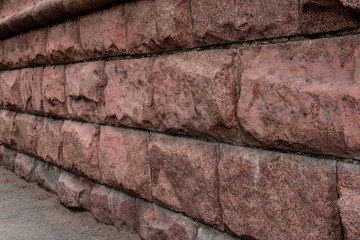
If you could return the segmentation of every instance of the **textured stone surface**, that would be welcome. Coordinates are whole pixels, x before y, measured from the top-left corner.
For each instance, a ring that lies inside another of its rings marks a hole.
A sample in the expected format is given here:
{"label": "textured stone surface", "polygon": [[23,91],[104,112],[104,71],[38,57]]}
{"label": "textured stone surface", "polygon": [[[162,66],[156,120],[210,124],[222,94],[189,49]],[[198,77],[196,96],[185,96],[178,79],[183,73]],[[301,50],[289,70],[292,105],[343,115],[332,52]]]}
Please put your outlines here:
{"label": "textured stone surface", "polygon": [[220,183],[220,200],[223,211],[224,223],[226,227],[240,237],[250,237],[258,239],[340,239],[341,235],[338,211],[336,203],[337,199],[336,184],[336,161],[315,159],[289,154],[283,154],[225,145],[221,145],[221,158],[219,167]]}
{"label": "textured stone surface", "polygon": [[27,181],[33,181],[34,179],[34,177],[33,172],[34,174],[35,159],[32,158],[26,155],[19,153],[18,153],[15,158],[14,161],[14,172],[19,176],[23,178]]}
{"label": "textured stone surface", "polygon": [[14,171],[14,166],[15,160],[17,153],[17,152],[10,150],[12,149],[4,148],[2,154],[2,164],[6,170]]}
{"label": "textured stone surface", "polygon": [[192,43],[191,37],[190,22],[189,16],[190,16],[189,4],[188,0],[174,0],[170,1],[156,0],[150,1],[135,1],[126,3],[125,8],[125,21],[127,24],[127,46],[129,53],[143,53],[152,52],[191,47]]}
{"label": "textured stone surface", "polygon": [[88,121],[103,121],[104,117],[104,89],[107,83],[107,78],[104,71],[104,61],[92,62],[73,64],[66,67],[66,85],[67,105],[69,113],[72,118],[76,118]]}
{"label": "textured stone surface", "polygon": [[99,169],[98,156],[98,144],[100,132],[99,126],[91,124],[76,122],[69,121],[65,121],[61,130],[62,140],[60,159],[61,166],[70,171],[84,175],[96,181],[100,181],[101,177]]}
{"label": "textured stone surface", "polygon": [[114,61],[109,61],[105,63],[105,71],[108,81],[104,92],[106,105],[105,103],[107,121],[116,124],[146,128],[159,128],[159,123],[153,105],[153,96],[154,92],[153,87],[153,83],[149,80],[148,75],[150,59],[146,58],[141,59],[124,60]]}
{"label": "textured stone surface", "polygon": [[103,222],[107,224],[112,224],[120,230],[125,230],[130,232],[134,232],[136,230],[137,226],[135,208],[136,210],[136,202],[134,198],[121,192],[116,191],[101,185],[95,185],[92,190],[90,195],[91,203],[91,209],[94,216],[98,221]]}
{"label": "textured stone surface", "polygon": [[16,12],[26,9],[26,8],[34,6],[37,3],[41,1],[42,0],[22,0],[12,1],[5,0],[1,1],[0,15],[1,17],[5,17],[10,15]]}
{"label": "textured stone surface", "polygon": [[134,130],[128,130],[105,126],[102,126],[100,131],[99,152],[99,164],[102,177],[102,182],[110,186],[134,193],[146,199],[151,199],[151,182],[150,169],[148,157],[148,133]]}
{"label": "textured stone surface", "polygon": [[41,67],[39,68],[24,68],[21,70],[20,85],[21,96],[22,100],[21,104],[22,108],[28,112],[35,113],[41,113],[43,108],[42,82],[43,78],[43,68]]}
{"label": "textured stone surface", "polygon": [[272,0],[253,1],[247,0],[224,1],[210,0],[199,0],[195,1],[191,1],[191,5],[193,32],[195,45],[199,46],[247,40],[270,38],[284,36],[297,35],[300,31],[300,27],[298,23],[298,1],[294,0],[280,0],[282,1]]}
{"label": "textured stone surface", "polygon": [[196,219],[215,226],[222,224],[219,204],[218,199],[217,162],[217,145],[199,141],[156,134],[151,136],[151,141],[149,147],[149,155],[152,172],[152,194],[155,199],[169,208],[178,211],[183,212]]}
{"label": "textured stone surface", "polygon": [[5,144],[8,145],[12,146],[15,144],[14,141],[14,125],[16,113],[4,110],[0,110],[0,141]]}
{"label": "textured stone surface", "polygon": [[194,221],[177,213],[172,212],[164,209],[154,204],[148,203],[141,200],[136,200],[137,208],[137,213],[139,220],[139,232],[142,239],[147,240],[172,239],[170,240],[196,240],[196,225]]}
{"label": "textured stone surface", "polygon": [[0,79],[1,83],[0,88],[0,101],[1,105],[9,109],[21,110],[22,109],[21,102],[22,104],[21,86],[20,88],[21,82],[21,77],[20,70],[14,70],[10,71],[4,71],[0,73]]}
{"label": "textured stone surface", "polygon": [[38,183],[38,185],[53,193],[57,194],[57,184],[61,170],[60,169],[56,167],[41,161],[36,161],[36,164],[34,170],[34,181]]}
{"label": "textured stone surface", "polygon": [[61,171],[57,184],[57,194],[62,202],[68,207],[88,209],[89,211],[91,208],[91,202],[90,195],[92,188],[93,184],[86,180],[78,176],[72,174],[65,171]]}
{"label": "textured stone surface", "polygon": [[33,115],[21,114],[17,114],[14,121],[14,134],[13,132],[14,141],[16,145],[16,149],[20,151],[28,154],[37,155],[38,133],[36,129],[36,117]]}
{"label": "textured stone surface", "polygon": [[154,103],[156,112],[165,130],[173,132],[184,133],[193,135],[208,136],[226,141],[237,141],[238,135],[235,113],[235,109],[237,98],[236,86],[237,76],[237,67],[236,52],[231,50],[212,50],[214,51],[191,52],[166,56],[162,56],[155,59],[150,77],[154,85]]}
{"label": "textured stone surface", "polygon": [[344,232],[345,240],[355,240],[360,238],[360,165],[358,165],[347,163],[339,163],[338,168],[338,189],[340,197],[338,202],[340,211],[341,220]]}
{"label": "textured stone surface", "polygon": [[64,66],[52,66],[48,67],[45,67],[43,75],[42,89],[42,93],[44,98],[43,104],[44,112],[47,113],[58,116],[66,116],[67,114],[66,100],[65,91],[65,70]]}
{"label": "textured stone surface", "polygon": [[77,19],[72,21],[67,21],[67,22],[55,25],[49,28],[46,51],[52,63],[60,63],[79,60],[84,58],[84,53],[81,44],[80,37],[80,33],[79,22]]}
{"label": "textured stone surface", "polygon": [[45,161],[51,164],[60,165],[59,158],[59,150],[62,138],[61,137],[61,130],[63,123],[63,121],[46,118],[38,117],[37,120],[36,130],[38,135],[37,156],[41,157]]}
{"label": "textured stone surface", "polygon": [[87,57],[93,58],[96,57],[117,55],[126,53],[126,30],[124,18],[124,4],[121,4],[108,9],[101,11],[97,11],[93,13],[80,18],[80,33],[81,45],[83,48]]}
{"label": "textured stone surface", "polygon": [[353,9],[359,12],[360,10],[360,2],[356,0],[340,0],[341,3],[345,6]]}
{"label": "textured stone surface", "polygon": [[358,133],[360,128],[359,113],[359,67],[360,39],[356,36],[339,38],[325,39],[267,46],[249,47],[240,50],[241,86],[241,91],[237,114],[244,132],[243,139],[247,143],[266,146],[342,156],[348,156],[360,158],[360,137]]}
{"label": "textured stone surface", "polygon": [[324,0],[320,1],[316,0],[300,0],[300,10],[302,18],[301,26],[303,34],[311,34],[338,30],[356,27],[360,26],[360,20],[357,13],[351,9],[343,6],[339,0]]}
{"label": "textured stone surface", "polygon": [[[238,239],[234,237],[227,233],[222,232],[210,227],[201,224],[198,228],[197,233],[197,240],[236,240]],[[246,239],[245,237],[244,239]]]}

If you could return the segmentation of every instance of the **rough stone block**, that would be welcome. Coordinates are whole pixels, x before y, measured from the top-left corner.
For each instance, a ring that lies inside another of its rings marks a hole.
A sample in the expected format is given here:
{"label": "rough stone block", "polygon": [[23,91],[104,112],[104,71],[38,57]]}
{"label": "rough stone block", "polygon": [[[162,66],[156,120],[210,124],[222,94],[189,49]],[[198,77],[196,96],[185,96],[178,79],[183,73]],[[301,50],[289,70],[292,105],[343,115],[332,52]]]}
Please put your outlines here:
{"label": "rough stone block", "polygon": [[61,136],[61,129],[64,122],[59,120],[54,120],[47,118],[37,117],[37,123],[36,130],[38,135],[37,156],[41,157],[45,161],[51,164],[60,165],[59,158],[59,151],[62,139]]}
{"label": "rough stone block", "polygon": [[22,110],[23,108],[22,104],[21,83],[21,77],[20,70],[11,70],[9,71],[4,71],[0,73],[0,83],[1,81],[0,90],[0,101],[1,105],[7,108],[7,109],[18,110]]}
{"label": "rough stone block", "polygon": [[336,176],[336,162],[332,160],[315,159],[291,154],[283,154],[225,145],[221,145],[219,172],[220,178],[220,200],[223,211],[223,218],[226,228],[240,237],[252,239],[326,239],[341,239],[340,221],[337,207]]}
{"label": "rough stone block", "polygon": [[104,61],[98,62],[90,62],[68,65],[66,68],[66,83],[67,105],[68,110],[71,117],[88,121],[94,121],[96,122],[103,121],[105,117],[104,98],[104,92],[107,82],[107,78],[104,71]]}
{"label": "rough stone block", "polygon": [[46,50],[48,34],[48,28],[41,28],[27,33],[24,33],[30,35],[25,37],[29,39],[29,48],[25,50],[27,50],[26,58],[28,59],[28,62],[24,61],[25,62],[20,65],[25,66],[26,66],[30,64],[36,65],[49,63],[48,55],[47,54]]}
{"label": "rough stone block", "polygon": [[91,202],[90,195],[93,185],[93,184],[85,179],[62,170],[58,179],[56,189],[57,187],[57,194],[62,202],[68,207],[77,208],[81,208],[89,210],[91,209]]}
{"label": "rough stone block", "polygon": [[229,50],[212,50],[214,51],[190,52],[166,56],[162,56],[155,59],[150,76],[150,80],[154,85],[154,104],[156,113],[160,119],[163,128],[167,131],[182,133],[193,135],[208,136],[230,142],[238,141],[238,133],[235,113],[237,97],[237,56],[235,51]]}
{"label": "rough stone block", "polygon": [[97,11],[93,13],[80,18],[80,34],[81,44],[87,57],[92,58],[104,56],[109,56],[118,55],[126,53],[126,30],[124,16],[124,4],[121,4],[108,9],[101,11]]}
{"label": "rough stone block", "polygon": [[38,185],[47,190],[53,193],[57,194],[57,183],[59,179],[60,171],[62,171],[58,168],[54,166],[41,161],[36,161],[36,163],[34,171],[34,180]]}
{"label": "rough stone block", "polygon": [[149,145],[149,155],[152,172],[152,194],[154,199],[167,207],[176,211],[183,212],[196,219],[219,227],[222,223],[218,192],[217,159],[217,148],[215,144],[208,143],[200,141],[162,135],[151,135],[152,140]]}
{"label": "rough stone block", "polygon": [[19,153],[18,153],[15,158],[14,161],[14,172],[19,176],[23,178],[27,181],[34,181],[34,177],[33,172],[34,174],[35,159],[32,158],[26,155]]}
{"label": "rough stone block", "polygon": [[14,68],[21,67],[25,65],[29,60],[26,55],[30,46],[29,47],[30,42],[30,38],[29,40],[30,34],[28,33],[26,34],[22,34],[16,35],[10,38],[3,40],[3,59],[5,67],[9,69]]}
{"label": "rough stone block", "polygon": [[172,212],[162,208],[154,204],[149,203],[141,200],[137,200],[136,202],[139,227],[138,225],[139,230],[138,231],[142,239],[147,240],[169,239],[174,240],[196,240],[196,225],[194,221],[177,213]]}
{"label": "rough stone block", "polygon": [[91,209],[94,216],[98,221],[108,224],[112,224],[120,230],[123,230],[131,232],[135,232],[137,227],[136,216],[136,203],[135,198],[118,191],[111,189],[101,185],[95,185],[92,190],[90,195],[91,203]]}
{"label": "rough stone block", "polygon": [[[197,233],[197,237],[196,240],[236,240],[239,238],[234,237],[227,233],[222,232],[215,229],[202,224],[198,227]],[[245,237],[244,239],[246,239]]]}
{"label": "rough stone block", "polygon": [[360,2],[356,0],[340,0],[341,3],[345,6],[353,9],[359,12],[360,10]]}
{"label": "rough stone block", "polygon": [[352,28],[360,26],[360,20],[357,15],[358,15],[355,11],[349,8],[343,6],[339,0],[324,0],[320,1],[316,0],[300,0],[300,10],[302,17],[302,33],[306,34],[310,34],[326,32],[335,31],[343,29]]}
{"label": "rough stone block", "polygon": [[14,171],[15,159],[18,153],[10,149],[6,148],[3,149],[3,155],[2,164],[6,170]]}
{"label": "rough stone block", "polygon": [[244,132],[243,141],[252,144],[340,156],[349,156],[360,159],[360,124],[359,105],[360,101],[359,74],[360,39],[358,36],[313,40],[274,45],[251,47],[240,49],[241,91],[237,114]]}
{"label": "rough stone block", "polygon": [[52,115],[59,116],[66,116],[67,114],[66,98],[65,91],[65,70],[64,66],[60,66],[50,67],[45,67],[44,69],[42,87],[42,94],[44,98],[43,104],[44,112]]}
{"label": "rough stone block", "polygon": [[80,35],[79,20],[74,20],[70,21],[53,26],[49,28],[46,51],[52,63],[61,63],[80,60],[85,58],[80,39]]}
{"label": "rough stone block", "polygon": [[228,1],[206,0],[191,1],[192,20],[194,40],[194,44],[198,46],[241,41],[259,39],[270,38],[295,35],[300,33],[300,27],[298,23],[298,0],[259,0],[257,1],[243,0]]}
{"label": "rough stone block", "polygon": [[2,1],[0,12],[0,16],[3,17],[9,16],[10,15],[16,12],[18,12],[32,6],[41,1],[42,0],[19,0],[15,1]]}
{"label": "rough stone block", "polygon": [[156,0],[151,1],[139,1],[127,2],[125,5],[125,21],[127,25],[127,47],[130,54],[164,51],[178,49],[187,48],[192,46],[192,40],[190,26],[190,10],[188,0],[174,0],[170,1]]}
{"label": "rough stone block", "polygon": [[153,96],[154,92],[153,87],[153,83],[149,80],[148,75],[150,65],[150,61],[147,57],[141,59],[123,60],[106,62],[105,67],[105,71],[108,81],[105,90],[105,102],[107,121],[116,124],[146,128],[159,128],[159,122],[153,107]]}
{"label": "rough stone block", "polygon": [[99,126],[91,124],[76,122],[69,121],[65,121],[62,128],[61,132],[62,138],[62,143],[60,157],[60,164],[66,169],[70,171],[84,175],[96,181],[100,181],[101,177],[99,168],[98,155],[98,144],[100,132]]}
{"label": "rough stone block", "polygon": [[22,114],[17,114],[14,121],[13,136],[14,141],[16,145],[16,149],[20,151],[21,152],[34,155],[37,155],[37,145],[39,137],[36,127],[36,116],[32,115]]}
{"label": "rough stone block", "polygon": [[339,163],[338,168],[338,189],[340,197],[338,203],[340,211],[340,215],[345,237],[346,240],[355,240],[360,239],[360,165],[358,165],[347,163]]}
{"label": "rough stone block", "polygon": [[4,144],[8,145],[9,146],[13,146],[15,145],[14,138],[14,126],[16,113],[4,110],[0,110],[0,141]]}
{"label": "rough stone block", "polygon": [[21,96],[22,100],[21,104],[22,108],[28,112],[33,113],[42,113],[43,105],[42,87],[43,73],[43,68],[41,67],[39,68],[24,68],[21,70],[20,85]]}
{"label": "rough stone block", "polygon": [[3,161],[5,153],[5,151],[6,151],[4,146],[2,145],[0,145],[0,166],[4,165],[3,164]]}
{"label": "rough stone block", "polygon": [[100,131],[99,152],[99,164],[102,177],[102,182],[115,188],[119,188],[141,196],[146,199],[151,199],[151,185],[150,166],[148,158],[148,133],[134,130],[128,130],[105,126],[103,126]]}

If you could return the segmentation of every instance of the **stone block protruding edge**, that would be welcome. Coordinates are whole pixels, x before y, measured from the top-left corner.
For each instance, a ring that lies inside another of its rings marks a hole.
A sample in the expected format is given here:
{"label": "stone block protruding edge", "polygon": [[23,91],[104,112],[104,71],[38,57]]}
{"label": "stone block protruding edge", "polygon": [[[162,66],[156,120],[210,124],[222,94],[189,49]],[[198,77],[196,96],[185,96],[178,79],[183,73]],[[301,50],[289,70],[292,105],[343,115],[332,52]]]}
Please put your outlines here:
{"label": "stone block protruding edge", "polygon": [[24,31],[38,27],[45,26],[63,19],[74,17],[89,11],[100,8],[107,4],[110,4],[116,2],[116,0],[105,0],[101,1],[91,0],[50,0],[46,1],[42,1],[35,5],[27,8],[21,11],[0,19],[0,40],[5,38]]}

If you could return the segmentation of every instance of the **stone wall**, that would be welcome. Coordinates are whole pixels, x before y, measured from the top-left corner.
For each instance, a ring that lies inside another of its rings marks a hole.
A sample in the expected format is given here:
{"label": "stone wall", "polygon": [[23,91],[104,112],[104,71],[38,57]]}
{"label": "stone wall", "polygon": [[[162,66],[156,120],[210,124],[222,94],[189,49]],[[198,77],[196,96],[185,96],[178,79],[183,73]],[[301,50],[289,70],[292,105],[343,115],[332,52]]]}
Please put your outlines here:
{"label": "stone wall", "polygon": [[172,0],[106,1],[84,0],[25,0],[16,6],[10,1],[2,0],[0,16],[0,163],[29,181],[35,181],[56,194],[67,206],[88,209],[100,221],[139,233],[143,239],[215,240],[236,239],[360,239],[360,227],[360,3],[348,0],[268,0],[260,1]]}

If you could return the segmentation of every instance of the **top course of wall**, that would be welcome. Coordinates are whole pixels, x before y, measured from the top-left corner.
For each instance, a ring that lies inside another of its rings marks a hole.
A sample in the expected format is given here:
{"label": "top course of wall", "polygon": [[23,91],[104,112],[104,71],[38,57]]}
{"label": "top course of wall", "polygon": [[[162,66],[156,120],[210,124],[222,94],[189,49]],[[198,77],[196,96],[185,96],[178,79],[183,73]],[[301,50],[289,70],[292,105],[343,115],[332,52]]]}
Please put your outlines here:
{"label": "top course of wall", "polygon": [[238,0],[234,1],[198,0],[194,1],[186,0],[171,0],[163,1],[153,0],[131,1],[107,0],[102,1],[92,0],[22,0],[18,1],[2,0],[0,4],[0,38],[5,38],[38,27],[51,25],[56,22],[80,15],[93,10],[101,8],[110,4],[118,4],[131,6],[135,4],[140,14],[135,13],[133,17],[140,19],[142,14],[151,16],[151,11],[144,12],[140,10],[151,4],[157,14],[153,20],[160,26],[170,24],[164,19],[183,20],[188,24],[192,31],[192,38],[190,46],[200,46],[250,40],[326,32],[349,28],[358,27],[360,23],[356,11],[360,10],[360,5],[357,1],[347,0],[325,0],[321,1],[307,0],[270,0],[260,1]]}

